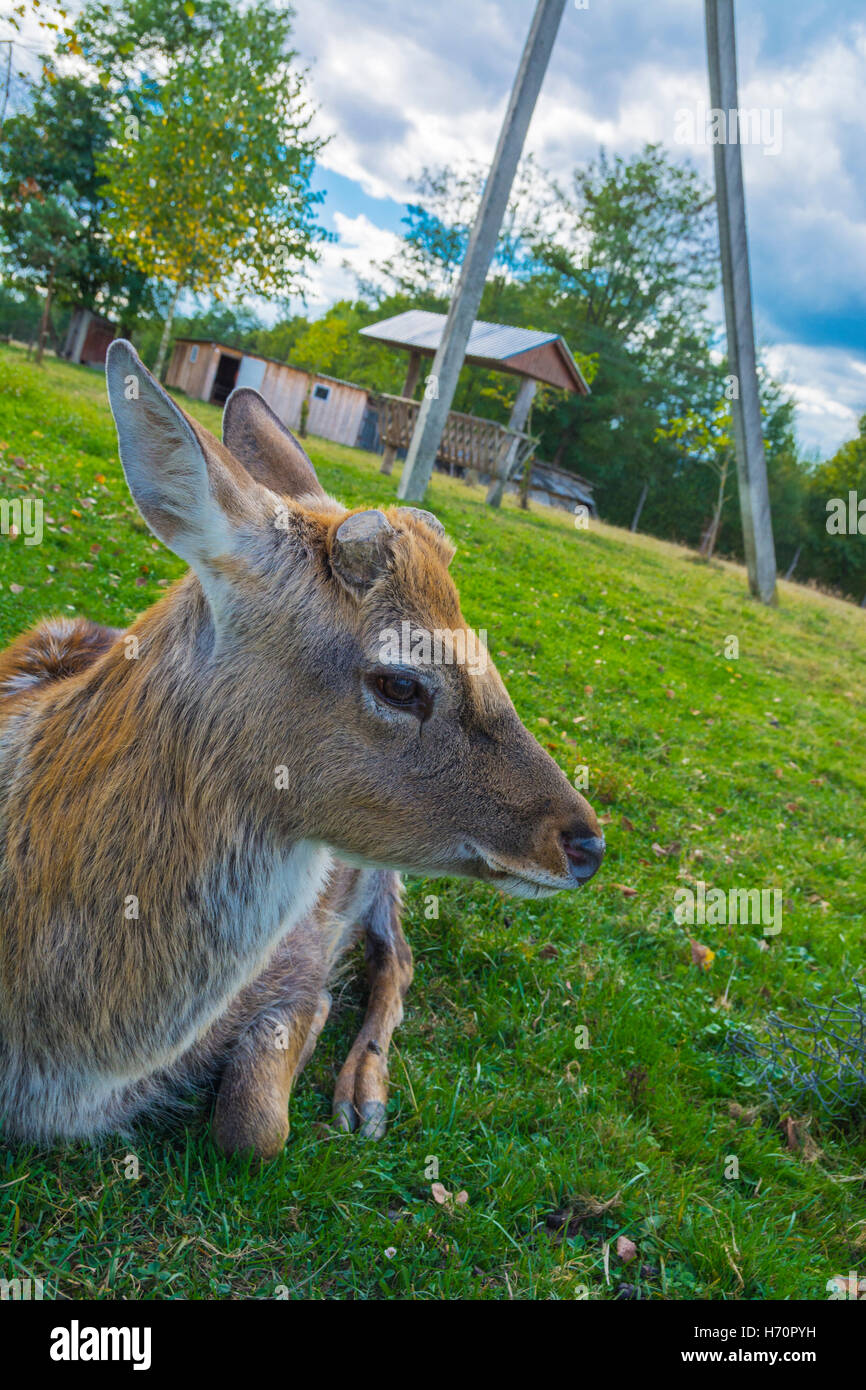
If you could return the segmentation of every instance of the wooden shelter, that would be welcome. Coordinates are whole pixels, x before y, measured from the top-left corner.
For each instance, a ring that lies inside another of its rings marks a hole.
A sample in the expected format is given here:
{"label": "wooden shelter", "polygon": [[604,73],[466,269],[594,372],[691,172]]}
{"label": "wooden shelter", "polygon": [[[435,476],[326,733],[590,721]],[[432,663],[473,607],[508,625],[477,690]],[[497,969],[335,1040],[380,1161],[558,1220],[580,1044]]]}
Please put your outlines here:
{"label": "wooden shelter", "polygon": [[93,366],[104,366],[108,347],[116,336],[116,326],[112,321],[86,308],[78,307],[72,312],[61,354],[68,361],[79,364]]}
{"label": "wooden shelter", "polygon": [[196,398],[216,404],[223,404],[234,387],[247,386],[258,390],[280,419],[292,430],[299,426],[304,400],[308,402],[307,429],[313,434],[338,443],[364,447],[363,436],[370,433],[370,405],[366,388],[322,374],[312,373],[285,363],[210,340],[184,338],[176,340],[166,377],[166,384]]}
{"label": "wooden shelter", "polygon": [[[591,391],[562,336],[478,320],[472,326],[464,362],[522,378],[507,426],[450,411],[440,446],[439,459],[453,471],[455,466],[471,466],[493,477],[488,500],[499,503],[508,478],[523,465],[532,452],[537,441],[524,430],[538,381],[585,397]],[[381,396],[379,431],[386,448],[381,471],[390,473],[397,450],[408,447],[419,406],[413,398],[419,381],[422,359],[435,357],[446,322],[445,314],[413,309],[359,330],[369,339],[408,352],[407,372],[401,397]]]}

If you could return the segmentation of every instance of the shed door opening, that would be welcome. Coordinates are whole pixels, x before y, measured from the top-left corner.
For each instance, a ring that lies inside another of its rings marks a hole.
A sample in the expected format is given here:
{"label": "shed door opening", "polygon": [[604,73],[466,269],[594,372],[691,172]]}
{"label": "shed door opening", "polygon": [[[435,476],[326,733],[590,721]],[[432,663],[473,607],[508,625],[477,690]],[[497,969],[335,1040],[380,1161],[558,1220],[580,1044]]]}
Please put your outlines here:
{"label": "shed door opening", "polygon": [[240,358],[230,356],[224,353],[220,356],[211,396],[211,403],[222,404],[234,388],[239,368]]}

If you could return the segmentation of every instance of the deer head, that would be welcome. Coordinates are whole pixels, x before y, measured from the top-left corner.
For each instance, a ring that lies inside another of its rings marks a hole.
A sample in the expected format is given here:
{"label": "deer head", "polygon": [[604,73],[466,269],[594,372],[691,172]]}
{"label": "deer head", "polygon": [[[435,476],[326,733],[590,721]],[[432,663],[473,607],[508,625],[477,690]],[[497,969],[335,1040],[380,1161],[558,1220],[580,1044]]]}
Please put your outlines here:
{"label": "deer head", "polygon": [[[225,752],[240,792],[254,802],[273,833],[290,842],[302,838],[326,843],[351,861],[429,874],[456,874],[486,880],[517,894],[536,897],[579,886],[597,870],[605,847],[595,813],[521,723],[490,658],[480,652],[464,622],[448,567],[455,551],[431,513],[404,507],[349,512],[324,493],[309,458],[256,392],[240,388],[226,402],[223,444],[188,417],[152,379],[127,343],[118,340],[108,350],[107,377],[124,470],[134,498],[152,531],[191,566],[204,594],[212,630],[201,646],[199,680],[209,703],[227,709]],[[393,646],[407,626],[413,640]],[[287,769],[281,784],[273,769]]]}

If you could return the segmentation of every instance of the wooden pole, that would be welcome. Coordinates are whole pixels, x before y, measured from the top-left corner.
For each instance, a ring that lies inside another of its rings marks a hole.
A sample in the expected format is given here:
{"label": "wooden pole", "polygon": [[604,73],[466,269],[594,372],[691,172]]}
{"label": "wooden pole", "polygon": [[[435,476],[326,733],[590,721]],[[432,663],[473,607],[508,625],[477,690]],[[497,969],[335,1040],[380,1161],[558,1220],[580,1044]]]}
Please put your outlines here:
{"label": "wooden pole", "polygon": [[[421,353],[417,351],[410,351],[406,375],[402,391],[402,398],[413,399],[420,375],[421,359]],[[380,473],[387,475],[391,474],[396,456],[396,445],[386,443],[384,450]]]}
{"label": "wooden pole", "polygon": [[398,496],[404,500],[422,500],[428,485],[479,305],[526,135],[565,6],[565,0],[538,0],[485,187],[431,374],[433,390],[424,395],[398,488]]}
{"label": "wooden pole", "polygon": [[[507,482],[514,465],[519,441],[514,439],[506,450],[499,468],[492,478],[486,498],[486,504],[496,507],[501,505]],[[528,419],[537,384],[535,380],[527,377],[522,381],[516,397],[508,424],[509,429],[522,433]]]}
{"label": "wooden pole", "polygon": [[738,110],[736,52],[733,0],[705,0],[710,96],[713,109],[725,113],[723,142],[714,144],[714,163],[729,365],[736,389],[732,404],[742,526],[749,585],[752,594],[766,604],[776,603],[776,566],[759,397],[753,322],[742,162],[738,138],[731,140],[730,113]]}

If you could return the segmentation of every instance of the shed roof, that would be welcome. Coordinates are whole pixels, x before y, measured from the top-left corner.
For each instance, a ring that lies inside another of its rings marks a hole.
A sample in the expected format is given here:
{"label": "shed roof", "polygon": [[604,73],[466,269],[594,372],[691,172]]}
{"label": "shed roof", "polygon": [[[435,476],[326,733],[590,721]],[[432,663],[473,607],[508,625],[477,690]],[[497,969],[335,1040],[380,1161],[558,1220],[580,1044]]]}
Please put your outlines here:
{"label": "shed roof", "polygon": [[[475,320],[472,328],[465,357],[465,362],[530,378],[583,395],[589,395],[590,389],[561,335]],[[446,320],[446,315],[418,309],[413,309],[359,330],[361,334],[384,344],[433,356],[438,348]]]}

